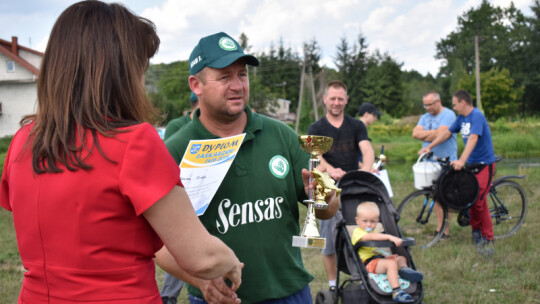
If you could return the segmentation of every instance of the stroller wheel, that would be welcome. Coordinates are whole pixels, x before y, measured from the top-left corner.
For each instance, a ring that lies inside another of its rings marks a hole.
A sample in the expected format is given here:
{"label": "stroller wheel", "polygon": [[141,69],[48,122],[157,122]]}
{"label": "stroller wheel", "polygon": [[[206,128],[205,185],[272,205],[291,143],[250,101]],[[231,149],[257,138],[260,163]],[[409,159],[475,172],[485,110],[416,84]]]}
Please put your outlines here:
{"label": "stroller wheel", "polygon": [[329,290],[322,290],[318,292],[315,299],[315,304],[332,304],[337,303],[334,293]]}

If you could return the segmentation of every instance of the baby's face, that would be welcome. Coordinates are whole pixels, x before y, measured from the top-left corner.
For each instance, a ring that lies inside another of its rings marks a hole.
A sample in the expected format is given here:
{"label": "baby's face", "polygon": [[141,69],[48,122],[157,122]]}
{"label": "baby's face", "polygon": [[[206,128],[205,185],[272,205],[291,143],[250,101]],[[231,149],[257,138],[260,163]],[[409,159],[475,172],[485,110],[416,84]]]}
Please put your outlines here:
{"label": "baby's face", "polygon": [[376,225],[379,221],[379,214],[375,212],[371,211],[366,211],[361,214],[357,214],[356,221],[357,225],[361,228],[369,232],[374,230]]}

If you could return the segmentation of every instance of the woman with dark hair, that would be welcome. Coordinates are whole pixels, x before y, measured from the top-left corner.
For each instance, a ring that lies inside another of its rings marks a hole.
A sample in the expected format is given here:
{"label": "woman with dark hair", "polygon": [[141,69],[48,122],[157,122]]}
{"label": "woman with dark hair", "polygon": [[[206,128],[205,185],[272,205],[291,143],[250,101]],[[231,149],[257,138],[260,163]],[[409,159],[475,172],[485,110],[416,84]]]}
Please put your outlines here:
{"label": "woman with dark hair", "polygon": [[12,212],[21,259],[26,270],[18,303],[79,303],[93,304],[162,303],[156,283],[154,260],[169,273],[184,271],[204,279],[223,277],[231,279],[230,299],[235,300],[234,291],[241,282],[241,269],[243,265],[226,245],[208,233],[198,219],[179,178],[179,169],[155,130],[148,122],[154,110],[146,97],[144,89],[144,74],[150,59],[158,49],[159,41],[153,23],[132,13],[122,5],[91,1],[83,1],[72,5],[63,12],[54,25],[44,56],[38,82],[38,113],[22,118],[20,129],[14,137],[7,155],[0,186],[0,206]]}

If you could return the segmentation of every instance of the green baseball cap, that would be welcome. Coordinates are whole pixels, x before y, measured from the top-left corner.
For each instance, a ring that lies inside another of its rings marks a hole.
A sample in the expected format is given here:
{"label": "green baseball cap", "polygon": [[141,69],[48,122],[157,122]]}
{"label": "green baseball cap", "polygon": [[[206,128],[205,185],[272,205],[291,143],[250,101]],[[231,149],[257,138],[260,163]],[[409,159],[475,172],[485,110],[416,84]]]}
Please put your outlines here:
{"label": "green baseball cap", "polygon": [[193,75],[201,71],[204,67],[221,68],[227,67],[241,58],[245,58],[247,64],[254,66],[258,66],[259,62],[256,57],[244,53],[239,43],[224,32],[220,32],[212,35],[201,38],[191,53],[189,60],[189,66],[190,74]]}

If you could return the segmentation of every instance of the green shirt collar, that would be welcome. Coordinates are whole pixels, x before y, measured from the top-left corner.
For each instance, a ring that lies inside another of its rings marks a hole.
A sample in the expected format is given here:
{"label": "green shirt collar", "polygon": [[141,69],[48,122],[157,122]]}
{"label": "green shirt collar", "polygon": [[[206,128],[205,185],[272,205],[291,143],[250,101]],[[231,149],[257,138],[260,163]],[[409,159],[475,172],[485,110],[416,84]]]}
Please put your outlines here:
{"label": "green shirt collar", "polygon": [[[254,138],[256,133],[262,129],[263,121],[259,113],[253,113],[250,107],[248,105],[244,110],[247,115],[247,123],[243,133],[247,133],[243,142],[250,140]],[[195,110],[193,117],[192,122],[198,134],[202,138],[220,138],[216,135],[207,130],[205,126],[201,123],[199,119],[200,113],[200,108]]]}

